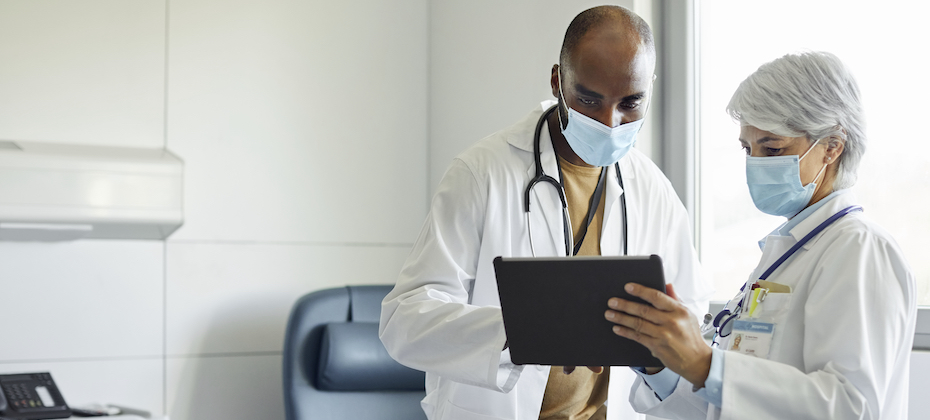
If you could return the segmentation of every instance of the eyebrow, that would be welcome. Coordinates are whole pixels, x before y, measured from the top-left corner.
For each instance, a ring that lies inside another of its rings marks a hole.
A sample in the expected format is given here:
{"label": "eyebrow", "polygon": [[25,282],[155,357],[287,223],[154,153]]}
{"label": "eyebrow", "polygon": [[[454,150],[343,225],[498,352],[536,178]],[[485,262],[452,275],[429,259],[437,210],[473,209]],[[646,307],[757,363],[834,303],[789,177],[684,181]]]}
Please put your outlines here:
{"label": "eyebrow", "polygon": [[[762,144],[767,142],[778,141],[782,140],[782,139],[769,136],[768,136],[760,138],[755,142],[758,144]],[[748,143],[745,139],[741,138],[737,139],[744,143]]]}
{"label": "eyebrow", "polygon": [[[590,90],[584,86],[577,82],[574,89],[579,93],[585,96],[591,97],[597,99],[602,99],[605,97],[603,95],[597,92]],[[633,101],[641,99],[645,97],[645,92],[640,92],[635,94],[624,97],[622,101]]]}
{"label": "eyebrow", "polygon": [[578,92],[586,96],[588,96],[597,99],[602,99],[605,97],[604,96],[596,92],[590,90],[583,86],[583,85],[576,83],[575,88]]}

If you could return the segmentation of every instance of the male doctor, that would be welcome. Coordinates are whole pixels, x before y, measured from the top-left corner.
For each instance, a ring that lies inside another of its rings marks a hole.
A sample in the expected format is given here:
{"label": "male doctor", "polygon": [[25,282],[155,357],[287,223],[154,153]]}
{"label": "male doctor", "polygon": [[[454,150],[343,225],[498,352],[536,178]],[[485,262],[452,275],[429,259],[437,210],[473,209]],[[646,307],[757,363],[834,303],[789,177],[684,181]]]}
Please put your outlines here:
{"label": "male doctor", "polygon": [[[626,366],[599,373],[586,369],[512,364],[507,347],[492,261],[497,256],[621,255],[626,245],[630,255],[658,254],[663,258],[666,281],[672,284],[684,304],[695,314],[705,314],[711,289],[700,277],[697,258],[692,247],[687,214],[666,177],[649,159],[632,147],[651,98],[655,61],[654,41],[648,25],[630,10],[615,6],[601,6],[584,11],[573,20],[565,35],[559,62],[551,70],[551,89],[558,102],[548,101],[521,121],[476,143],[453,161],[439,185],[426,222],[392,292],[383,300],[380,329],[381,339],[390,354],[401,363],[426,372],[426,396],[421,403],[429,419],[640,419],[626,400],[636,375]],[[538,183],[531,189],[529,218],[524,211],[524,193],[535,173],[534,137],[539,122],[539,154],[542,170],[561,184]],[[566,235],[560,190],[564,189],[572,236]],[[625,196],[628,221],[623,221],[621,196]],[[628,244],[622,243],[624,225],[628,226]],[[622,189],[615,165],[622,177]]]}

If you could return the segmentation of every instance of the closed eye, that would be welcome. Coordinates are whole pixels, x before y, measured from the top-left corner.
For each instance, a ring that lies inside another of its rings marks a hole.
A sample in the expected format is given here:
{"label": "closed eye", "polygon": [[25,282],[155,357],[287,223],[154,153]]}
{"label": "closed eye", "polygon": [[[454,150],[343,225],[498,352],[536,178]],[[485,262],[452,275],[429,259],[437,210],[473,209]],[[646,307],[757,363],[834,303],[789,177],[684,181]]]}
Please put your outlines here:
{"label": "closed eye", "polygon": [[579,97],[578,100],[580,102],[584,105],[594,105],[598,102],[595,100]]}

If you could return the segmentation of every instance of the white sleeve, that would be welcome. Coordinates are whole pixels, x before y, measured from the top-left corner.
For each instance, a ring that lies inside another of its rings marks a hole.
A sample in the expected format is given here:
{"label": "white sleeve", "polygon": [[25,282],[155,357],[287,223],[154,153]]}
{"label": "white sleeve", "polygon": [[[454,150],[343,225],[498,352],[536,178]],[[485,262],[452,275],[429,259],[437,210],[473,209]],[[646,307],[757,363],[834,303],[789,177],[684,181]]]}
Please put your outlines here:
{"label": "white sleeve", "polygon": [[439,375],[455,381],[506,392],[514,386],[522,368],[509,362],[509,351],[502,351],[506,340],[500,308],[469,305],[469,292],[476,277],[488,193],[463,161],[455,159],[440,183],[421,233],[401,272],[394,289],[383,300],[379,333],[388,353],[399,362],[409,367]]}
{"label": "white sleeve", "polygon": [[866,231],[847,234],[827,245],[828,249],[819,262],[810,286],[809,298],[804,307],[803,370],[785,364],[727,351],[724,371],[722,419],[741,419],[747,416],[757,419],[885,419],[889,408],[883,406],[893,382],[906,378],[906,372],[899,372],[902,357],[908,357],[909,346],[908,325],[916,308],[913,293],[914,280],[896,248],[885,239]]}

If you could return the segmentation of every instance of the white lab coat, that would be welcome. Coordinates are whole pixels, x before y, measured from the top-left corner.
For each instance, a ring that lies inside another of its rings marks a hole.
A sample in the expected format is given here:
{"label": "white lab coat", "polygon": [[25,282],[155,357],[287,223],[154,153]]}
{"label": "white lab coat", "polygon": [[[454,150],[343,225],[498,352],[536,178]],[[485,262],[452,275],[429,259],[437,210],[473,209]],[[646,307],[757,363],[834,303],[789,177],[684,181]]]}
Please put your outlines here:
{"label": "white lab coat", "polygon": [[[523,203],[524,189],[535,174],[533,148],[534,127],[543,110],[555,102],[544,102],[541,107],[513,126],[479,141],[452,162],[431,204],[431,210],[393,291],[384,298],[379,336],[390,354],[402,364],[427,372],[426,387],[427,395],[421,403],[429,419],[537,419],[550,367],[511,364],[508,351],[502,351],[505,337],[492,262],[496,256],[531,256]],[[635,149],[620,161],[627,195],[630,255],[655,254],[662,256],[666,278],[694,313],[705,313],[712,290],[700,277],[698,261],[692,247],[687,214],[667,179],[649,159]],[[561,204],[555,187],[540,183],[532,192],[531,223],[537,256],[564,256],[564,245]],[[601,242],[602,255],[620,255],[622,251],[620,189],[613,169],[608,174]],[[625,399],[635,377],[627,367],[611,370],[609,418],[639,418]],[[541,140],[542,165],[546,173],[558,179],[558,171],[547,128],[543,126]]]}
{"label": "white lab coat", "polygon": [[[853,212],[840,219],[813,238],[772,274],[768,280],[792,286],[791,294],[769,294],[756,311],[758,316],[774,318],[776,323],[768,360],[725,351],[721,408],[710,405],[693,393],[691,384],[681,378],[673,394],[661,402],[640,377],[629,396],[636,411],[662,417],[689,419],[907,419],[909,362],[916,322],[916,282],[901,252],[890,235],[859,212]],[[851,192],[839,194],[790,231],[790,236],[768,236],[759,265],[753,273],[753,281],[789,248],[832,215],[856,202]],[[725,341],[720,348],[730,348]]]}

